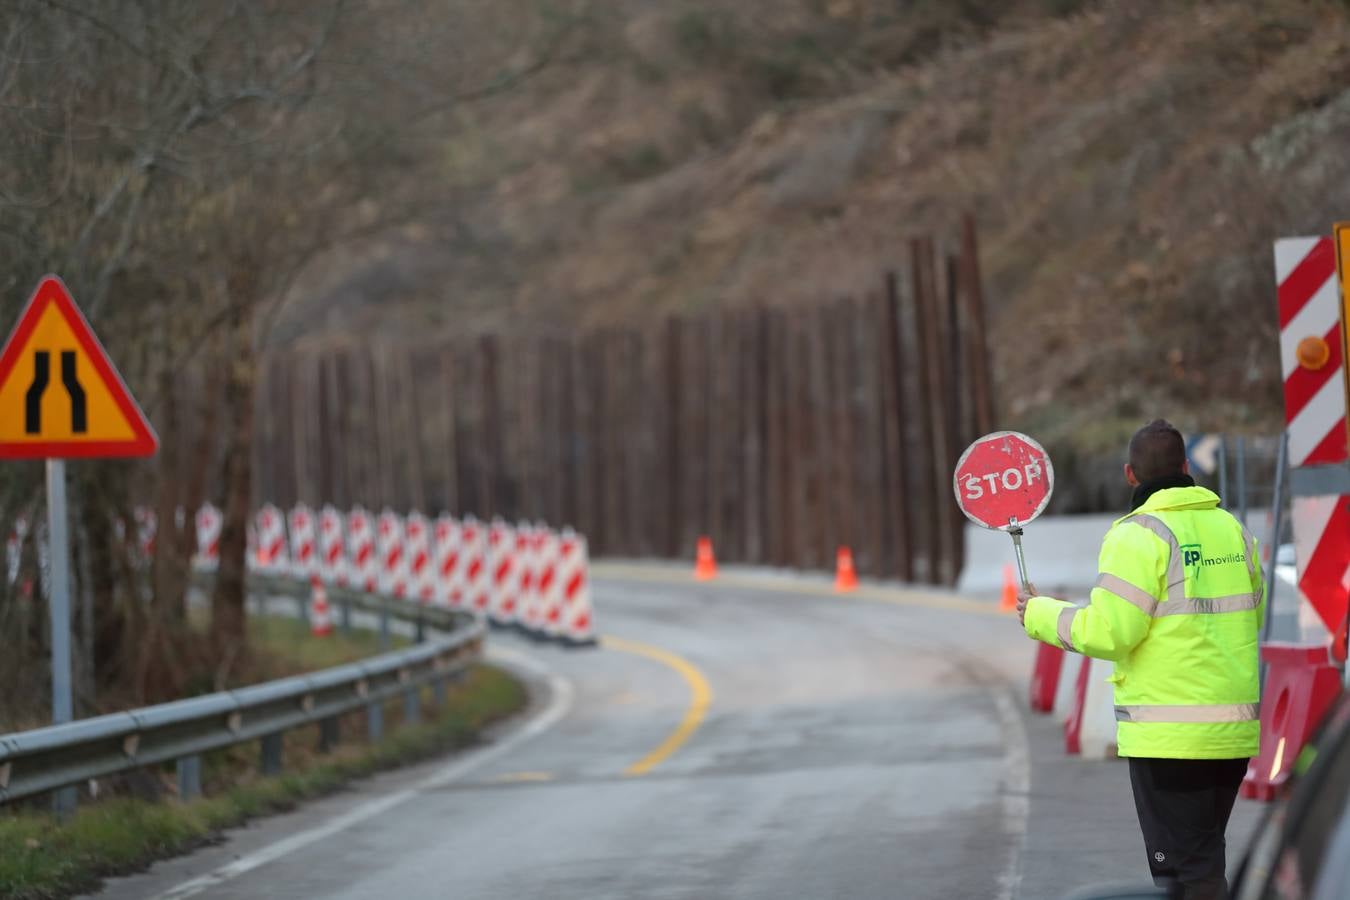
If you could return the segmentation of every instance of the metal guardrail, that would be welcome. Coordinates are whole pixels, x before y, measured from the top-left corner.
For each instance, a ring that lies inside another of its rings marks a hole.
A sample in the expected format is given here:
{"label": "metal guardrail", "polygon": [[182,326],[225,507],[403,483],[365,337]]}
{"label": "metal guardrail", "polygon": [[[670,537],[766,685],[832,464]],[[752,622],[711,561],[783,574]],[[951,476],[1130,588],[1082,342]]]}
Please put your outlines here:
{"label": "metal guardrail", "polygon": [[[370,740],[383,737],[383,703],[402,694],[405,722],[418,720],[422,688],[432,685],[438,706],[444,704],[447,682],[461,675],[480,656],[486,627],[469,614],[337,588],[335,604],[377,612],[385,636],[390,618],[414,622],[420,639],[426,626],[445,633],[423,643],[354,663],[233,690],[21,732],[0,735],[0,804],[140,767],[176,761],[180,799],[190,799],[200,794],[201,754],[253,740],[260,741],[262,773],[275,774],[281,770],[282,738],[285,731],[314,722],[320,724],[320,750],[331,748],[338,740],[338,716],[365,708]],[[250,578],[250,594],[293,593],[298,583],[274,578]]]}

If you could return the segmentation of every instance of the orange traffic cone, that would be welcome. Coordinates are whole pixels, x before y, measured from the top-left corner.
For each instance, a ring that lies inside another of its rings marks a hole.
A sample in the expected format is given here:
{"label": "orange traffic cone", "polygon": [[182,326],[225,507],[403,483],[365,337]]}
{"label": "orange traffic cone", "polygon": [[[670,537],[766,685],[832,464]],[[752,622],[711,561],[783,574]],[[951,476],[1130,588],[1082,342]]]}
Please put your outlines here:
{"label": "orange traffic cone", "polygon": [[708,581],[716,577],[717,569],[711,539],[706,536],[701,536],[697,542],[697,554],[694,578],[699,581]]}
{"label": "orange traffic cone", "polygon": [[858,586],[858,582],[851,550],[848,546],[840,546],[837,551],[837,569],[834,587],[836,592],[843,593],[855,590]]}
{"label": "orange traffic cone", "polygon": [[1000,606],[1000,612],[1008,612],[1016,610],[1018,591],[1012,564],[1005,564],[1003,573],[1004,577]]}
{"label": "orange traffic cone", "polygon": [[312,595],[310,615],[312,636],[321,637],[329,636],[333,630],[332,616],[325,589],[318,576],[311,576]]}

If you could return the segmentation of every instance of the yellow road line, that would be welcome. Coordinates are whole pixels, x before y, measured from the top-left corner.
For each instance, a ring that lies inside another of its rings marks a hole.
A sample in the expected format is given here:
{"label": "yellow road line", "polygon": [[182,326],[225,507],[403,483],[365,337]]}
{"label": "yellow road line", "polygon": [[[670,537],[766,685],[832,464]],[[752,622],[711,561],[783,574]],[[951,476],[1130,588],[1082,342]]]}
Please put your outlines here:
{"label": "yellow road line", "polygon": [[[768,578],[751,574],[721,573],[715,580],[699,583],[704,586],[720,586],[758,590],[768,592],[863,600],[901,606],[920,607],[952,612],[991,616],[1008,616],[995,605],[952,595],[889,586],[862,584],[854,592],[839,594],[827,582],[796,581],[789,578]],[[695,585],[689,574],[661,568],[604,563],[596,563],[591,572],[596,576],[674,585]]]}
{"label": "yellow road line", "polygon": [[649,644],[606,635],[601,638],[602,646],[609,649],[640,656],[659,662],[673,669],[685,680],[691,696],[690,704],[680,722],[662,743],[645,756],[625,769],[624,775],[633,777],[645,775],[677,751],[700,726],[712,701],[712,691],[706,678],[692,663],[674,653]]}

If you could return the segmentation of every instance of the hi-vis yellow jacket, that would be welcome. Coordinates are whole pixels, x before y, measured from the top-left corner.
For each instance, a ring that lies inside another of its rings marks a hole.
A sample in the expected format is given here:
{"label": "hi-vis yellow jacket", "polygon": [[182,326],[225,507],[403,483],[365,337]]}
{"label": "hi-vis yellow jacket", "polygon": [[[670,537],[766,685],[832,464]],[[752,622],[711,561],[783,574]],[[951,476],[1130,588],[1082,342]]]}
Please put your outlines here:
{"label": "hi-vis yellow jacket", "polygon": [[1158,490],[1137,509],[1114,523],[1101,548],[1098,579],[1086,608],[1048,597],[1032,597],[1025,611],[1025,630],[1030,637],[1088,656],[1114,661],[1113,681],[1120,756],[1213,759],[1248,757],[1257,753],[1259,737],[1258,637],[1266,607],[1256,542],[1233,516],[1218,507],[1218,495],[1198,486]]}

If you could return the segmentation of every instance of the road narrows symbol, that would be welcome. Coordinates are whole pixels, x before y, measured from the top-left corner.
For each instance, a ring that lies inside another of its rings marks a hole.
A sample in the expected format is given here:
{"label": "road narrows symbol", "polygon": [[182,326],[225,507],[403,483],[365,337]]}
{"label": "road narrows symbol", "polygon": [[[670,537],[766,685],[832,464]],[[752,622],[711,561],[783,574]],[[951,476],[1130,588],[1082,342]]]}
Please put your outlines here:
{"label": "road narrows symbol", "polygon": [[[25,395],[25,431],[29,434],[41,434],[41,401],[50,380],[50,352],[45,350],[34,351],[34,377]],[[61,355],[62,383],[71,400],[71,431],[75,434],[87,433],[87,406],[86,393],[78,379],[77,370],[77,353],[72,350],[62,350]]]}
{"label": "road narrows symbol", "polygon": [[48,351],[34,351],[34,376],[25,396],[25,431],[30,434],[41,434],[41,398],[49,382],[50,368],[50,355]]}
{"label": "road narrows symbol", "polygon": [[87,419],[86,396],[84,389],[79,383],[76,371],[77,356],[74,350],[63,350],[61,354],[62,372],[62,381],[71,399],[71,429],[73,433],[80,434],[87,433]]}

